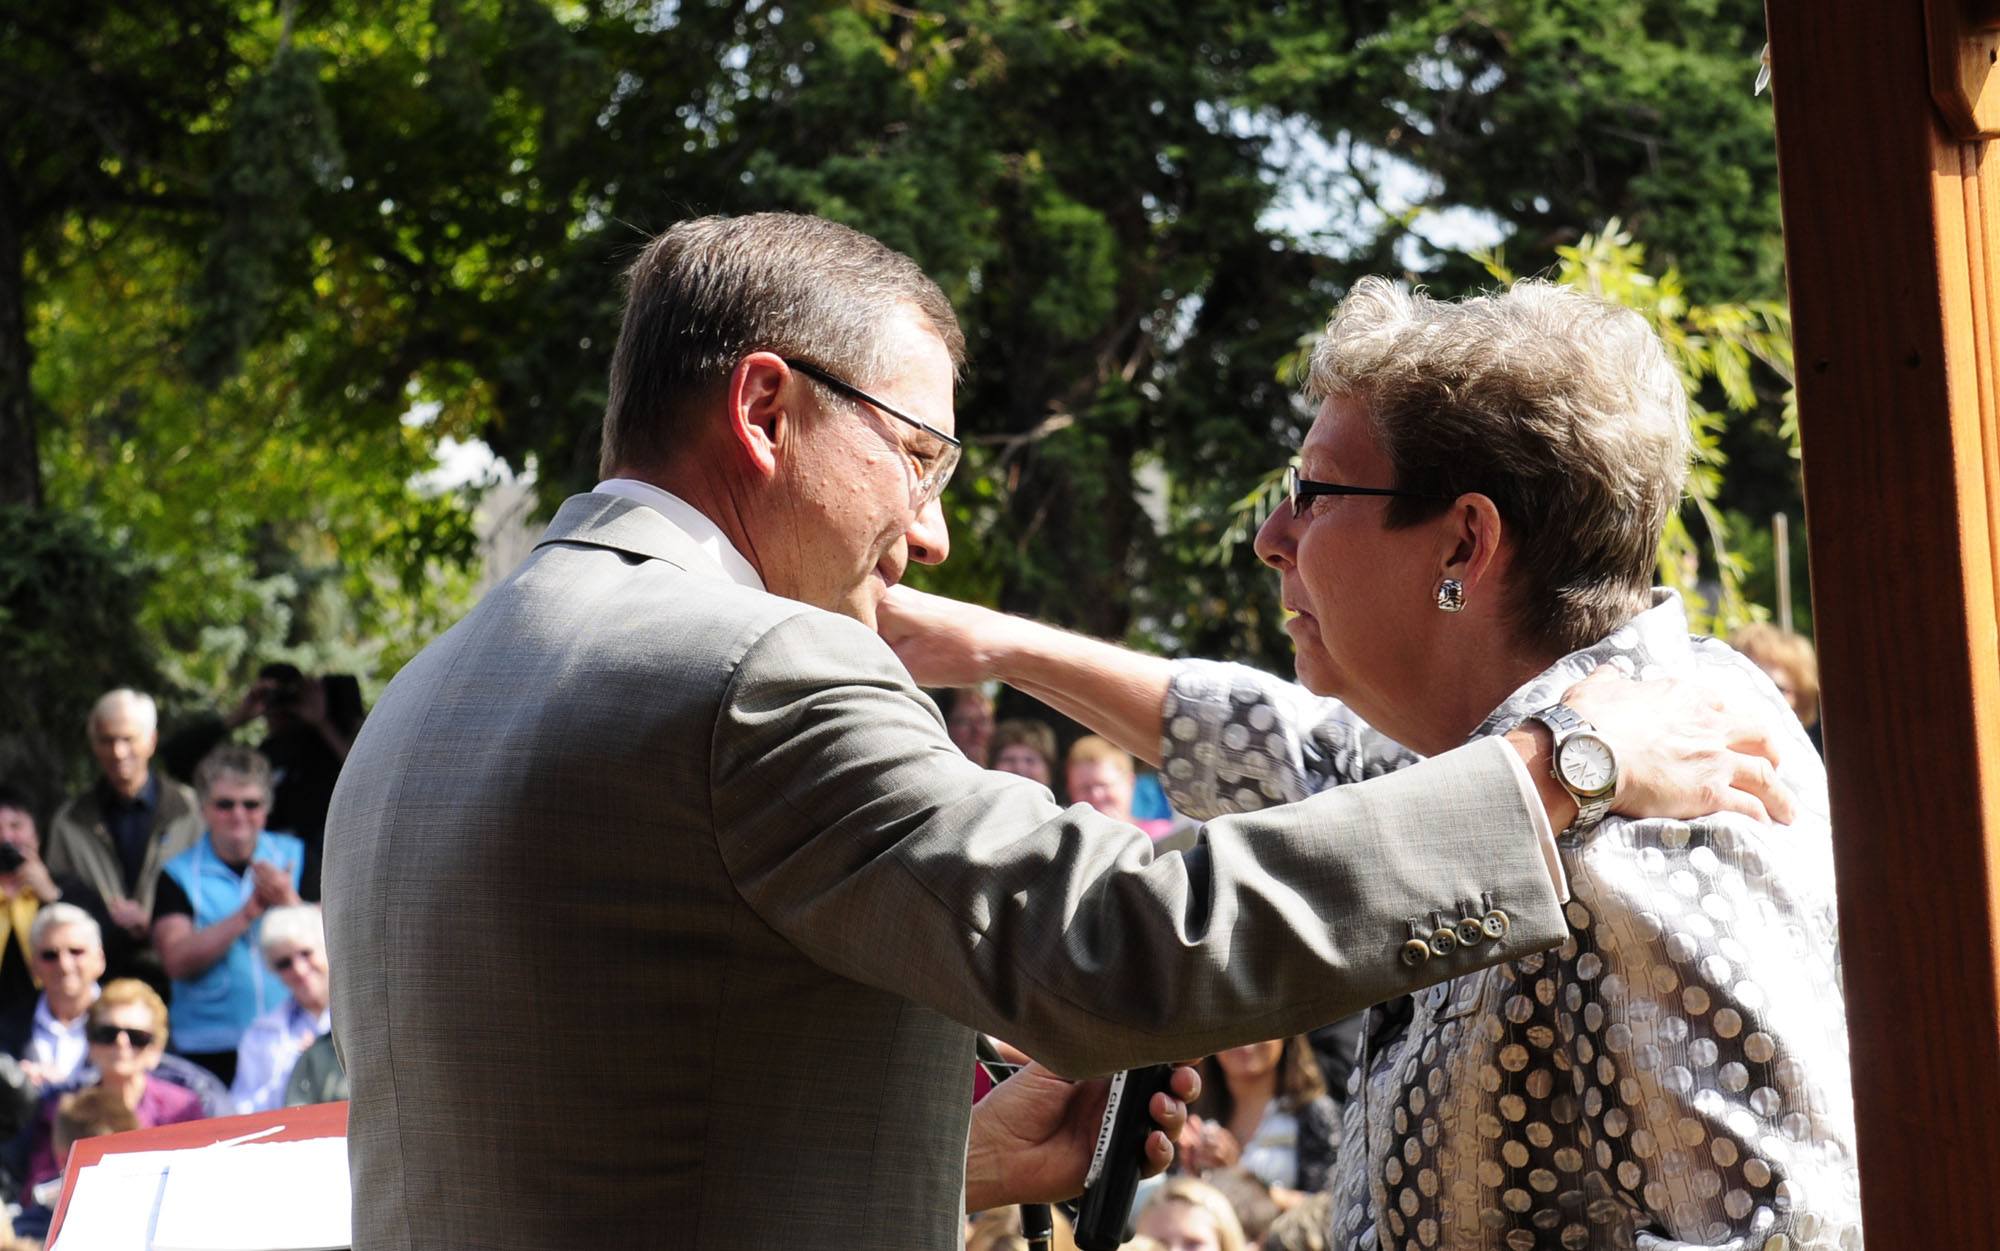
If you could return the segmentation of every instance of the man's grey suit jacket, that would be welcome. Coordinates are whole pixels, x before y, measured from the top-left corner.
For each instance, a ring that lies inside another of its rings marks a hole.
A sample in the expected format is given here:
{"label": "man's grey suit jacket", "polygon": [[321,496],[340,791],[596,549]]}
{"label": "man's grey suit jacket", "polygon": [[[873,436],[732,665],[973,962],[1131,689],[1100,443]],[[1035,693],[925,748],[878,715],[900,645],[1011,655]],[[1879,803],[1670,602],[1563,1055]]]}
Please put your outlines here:
{"label": "man's grey suit jacket", "polygon": [[[351,1081],[355,1248],[955,1247],[959,1237],[974,1028],[995,1033],[1075,1076],[1291,1034],[1446,977],[1558,944],[1564,922],[1499,741],[1289,806],[1212,822],[1202,848],[1155,858],[1146,836],[1080,807],[1060,809],[1042,786],[968,764],[887,646],[858,622],[725,581],[685,535],[645,506],[594,493],[566,501],[532,558],[394,678],[354,746],[329,813],[324,886],[336,1035]],[[1414,919],[1456,914],[1487,891],[1513,919],[1506,938],[1408,968],[1398,957]]]}

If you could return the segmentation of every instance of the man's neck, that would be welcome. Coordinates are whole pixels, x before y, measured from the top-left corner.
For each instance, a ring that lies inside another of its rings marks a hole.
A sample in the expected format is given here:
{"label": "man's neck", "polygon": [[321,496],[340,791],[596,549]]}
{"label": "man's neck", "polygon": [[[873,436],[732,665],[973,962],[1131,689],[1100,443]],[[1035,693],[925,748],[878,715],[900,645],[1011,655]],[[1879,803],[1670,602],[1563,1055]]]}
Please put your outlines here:
{"label": "man's neck", "polygon": [[73,1028],[80,1018],[86,1014],[96,997],[94,984],[92,994],[71,999],[60,999],[51,994],[47,1001],[50,1016],[59,1024],[66,1028]]}
{"label": "man's neck", "polygon": [[149,770],[140,775],[134,787],[129,792],[107,776],[101,780],[107,794],[123,804],[131,804],[138,801],[144,794],[151,780]]}
{"label": "man's neck", "polygon": [[621,469],[609,476],[627,478],[648,484],[675,496],[708,519],[742,558],[762,577],[765,567],[759,556],[752,528],[738,493],[706,456],[685,456],[671,468],[654,472],[639,472]]}

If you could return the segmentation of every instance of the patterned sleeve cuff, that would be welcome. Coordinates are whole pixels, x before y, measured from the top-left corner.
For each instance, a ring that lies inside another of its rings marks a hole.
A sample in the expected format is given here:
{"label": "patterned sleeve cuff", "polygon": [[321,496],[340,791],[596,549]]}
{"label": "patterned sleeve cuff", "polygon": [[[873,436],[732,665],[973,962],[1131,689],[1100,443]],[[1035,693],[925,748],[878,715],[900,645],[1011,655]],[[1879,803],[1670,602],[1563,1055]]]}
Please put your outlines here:
{"label": "patterned sleeve cuff", "polygon": [[1299,800],[1331,786],[1378,775],[1415,761],[1418,757],[1381,736],[1338,701],[1316,697],[1299,687],[1247,666],[1204,661],[1182,661],[1175,666],[1163,711],[1162,783],[1175,810],[1201,820]]}

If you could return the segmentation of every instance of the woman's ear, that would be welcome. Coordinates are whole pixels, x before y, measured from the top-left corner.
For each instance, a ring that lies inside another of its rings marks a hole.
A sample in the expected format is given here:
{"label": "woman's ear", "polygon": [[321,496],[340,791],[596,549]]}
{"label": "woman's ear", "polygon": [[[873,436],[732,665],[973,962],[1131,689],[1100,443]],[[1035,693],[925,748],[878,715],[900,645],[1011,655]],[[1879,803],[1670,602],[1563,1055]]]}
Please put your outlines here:
{"label": "woman's ear", "polygon": [[1468,597],[1499,571],[1498,561],[1501,545],[1505,537],[1505,527],[1492,500],[1484,494],[1469,491],[1456,499],[1447,514],[1450,520],[1441,545],[1439,577],[1456,579],[1463,585]]}

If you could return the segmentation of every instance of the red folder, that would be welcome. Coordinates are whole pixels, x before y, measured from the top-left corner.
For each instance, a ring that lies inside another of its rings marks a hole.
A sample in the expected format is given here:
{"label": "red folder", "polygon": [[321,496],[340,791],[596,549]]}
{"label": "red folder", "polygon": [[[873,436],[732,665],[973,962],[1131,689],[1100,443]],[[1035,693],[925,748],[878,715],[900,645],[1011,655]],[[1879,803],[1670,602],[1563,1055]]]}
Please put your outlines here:
{"label": "red folder", "polygon": [[278,1142],[346,1136],[349,1104],[340,1102],[282,1109],[270,1112],[209,1119],[83,1139],[73,1145],[65,1168],[63,1188],[53,1216],[47,1241],[48,1251],[55,1251],[75,1183],[83,1169],[114,1153],[203,1147],[275,1126],[277,1131],[260,1137],[257,1142]]}

